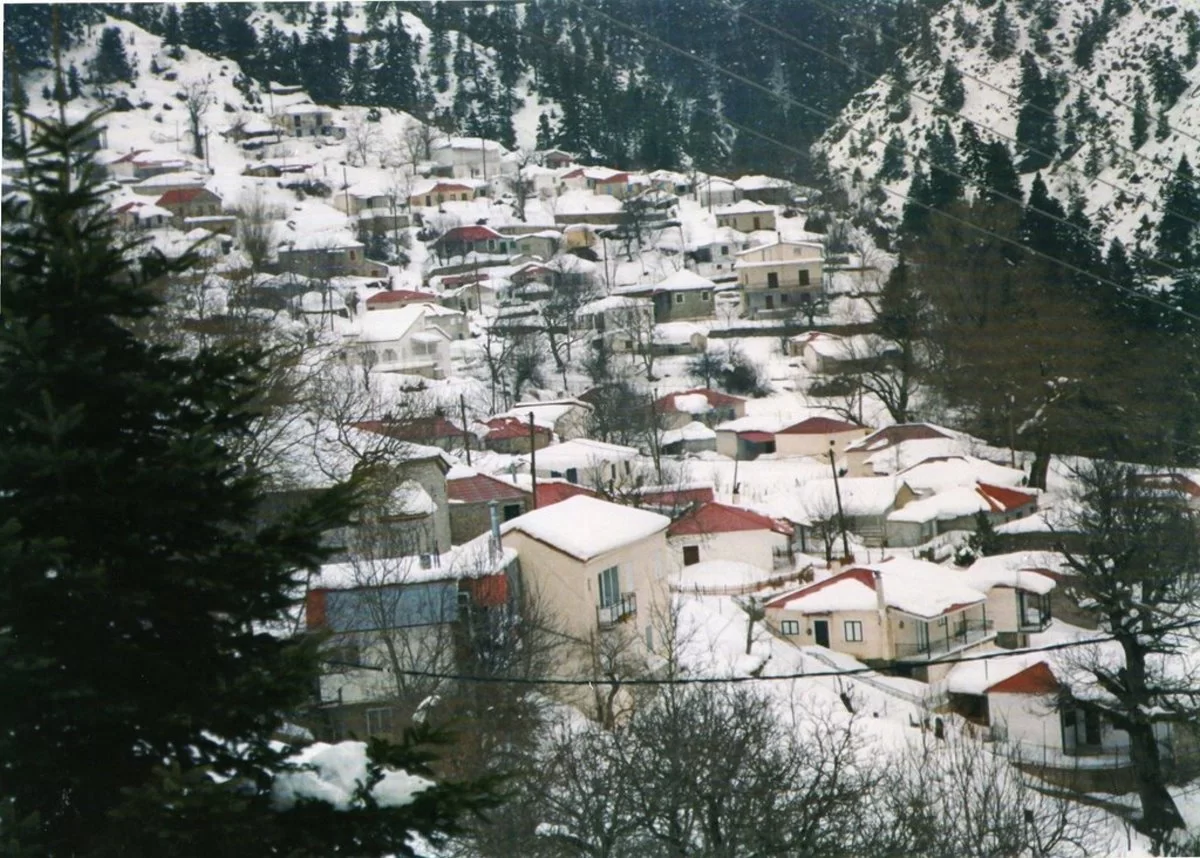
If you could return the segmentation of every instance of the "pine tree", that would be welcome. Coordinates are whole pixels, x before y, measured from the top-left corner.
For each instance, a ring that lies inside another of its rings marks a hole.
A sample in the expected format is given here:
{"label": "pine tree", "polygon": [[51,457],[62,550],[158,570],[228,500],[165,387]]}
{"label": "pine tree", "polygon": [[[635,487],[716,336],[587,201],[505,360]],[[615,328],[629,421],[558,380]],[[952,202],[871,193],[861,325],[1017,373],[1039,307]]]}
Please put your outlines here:
{"label": "pine tree", "polygon": [[1196,224],[1200,221],[1200,192],[1192,169],[1186,156],[1182,156],[1174,173],[1163,189],[1161,207],[1163,214],[1158,226],[1157,243],[1158,257],[1169,264],[1180,267],[1189,267],[1197,262],[1196,236],[1197,230]]}
{"label": "pine tree", "polygon": [[1131,147],[1136,150],[1146,143],[1148,139],[1149,123],[1149,107],[1144,86],[1140,78],[1135,78],[1133,86],[1133,109],[1131,119]]}
{"label": "pine tree", "polygon": [[1067,243],[1063,222],[1066,218],[1066,212],[1062,205],[1051,195],[1039,172],[1035,177],[1031,186],[1028,204],[1024,210],[1018,230],[1019,238],[1024,245],[1043,254],[1057,259],[1063,257]]}
{"label": "pine tree", "polygon": [[544,111],[539,115],[536,139],[536,148],[540,150],[545,150],[553,148],[553,141],[555,137],[555,132],[553,128],[549,114]]}
{"label": "pine tree", "polygon": [[997,5],[993,14],[991,37],[991,45],[989,49],[989,56],[996,61],[1001,61],[1012,56],[1016,48],[1017,30],[1009,15],[1008,9],[1005,0],[1001,0]]}
{"label": "pine tree", "polygon": [[209,4],[203,2],[189,3],[184,5],[181,17],[181,25],[183,40],[188,46],[205,53],[216,55],[221,51],[220,30],[215,12]]}
{"label": "pine tree", "polygon": [[929,233],[932,217],[929,208],[931,204],[931,194],[929,186],[929,177],[922,167],[916,167],[907,194],[908,199],[903,210],[901,230],[906,239],[916,239]]}
{"label": "pine tree", "polygon": [[106,27],[101,34],[97,53],[92,64],[93,77],[99,84],[108,84],[118,82],[130,82],[133,77],[133,71],[125,51],[124,41],[118,27]]}
{"label": "pine tree", "polygon": [[962,76],[957,67],[948,59],[944,66],[943,75],[938,92],[941,105],[946,109],[953,112],[961,110],[965,102],[965,92]]}
{"label": "pine tree", "polygon": [[952,203],[962,198],[964,189],[956,142],[948,123],[941,121],[935,131],[930,135],[926,149],[926,158],[929,165],[929,196],[927,202],[934,207],[943,210],[947,209]]}
{"label": "pine tree", "polygon": [[885,145],[879,170],[876,175],[876,180],[884,183],[900,179],[905,176],[905,153],[906,149],[903,136],[898,131],[894,131]]}
{"label": "pine tree", "polygon": [[1054,113],[1057,101],[1053,82],[1043,76],[1034,56],[1026,51],[1021,58],[1021,74],[1019,94],[1022,104],[1019,114],[1015,137],[1021,150],[1021,159],[1018,165],[1022,173],[1042,170],[1049,165],[1058,150],[1057,131],[1057,121]]}
{"label": "pine tree", "polygon": [[162,14],[162,22],[161,26],[164,45],[169,49],[169,53],[174,57],[177,53],[177,49],[183,44],[183,32],[179,12],[175,4],[166,4]]}
{"label": "pine tree", "polygon": [[0,755],[5,761],[0,807],[7,853],[88,857],[119,855],[297,856],[410,854],[409,832],[436,836],[491,800],[473,785],[434,785],[403,807],[376,807],[369,792],[384,768],[403,767],[428,775],[428,758],[411,746],[372,742],[368,750],[376,765],[351,806],[339,811],[322,802],[281,807],[272,801],[272,785],[290,751],[272,742],[284,712],[305,701],[315,674],[315,645],[270,633],[293,605],[299,573],[324,559],[320,532],[345,523],[353,489],[341,487],[290,513],[263,523],[264,478],[246,470],[229,449],[229,440],[249,431],[264,368],[261,355],[203,349],[188,354],[140,340],[134,331],[159,311],[152,281],[175,266],[149,255],[139,268],[128,261],[146,250],[119,237],[101,193],[97,166],[79,154],[96,132],[91,122],[64,127],[53,123],[37,125],[22,201],[11,195],[3,201],[5,324],[0,331],[0,562],[5,594],[0,604],[0,678]]}
{"label": "pine tree", "polygon": [[988,143],[985,150],[984,182],[983,199],[990,204],[1006,198],[1020,203],[1023,199],[1023,190],[1008,147],[1003,141],[996,140]]}

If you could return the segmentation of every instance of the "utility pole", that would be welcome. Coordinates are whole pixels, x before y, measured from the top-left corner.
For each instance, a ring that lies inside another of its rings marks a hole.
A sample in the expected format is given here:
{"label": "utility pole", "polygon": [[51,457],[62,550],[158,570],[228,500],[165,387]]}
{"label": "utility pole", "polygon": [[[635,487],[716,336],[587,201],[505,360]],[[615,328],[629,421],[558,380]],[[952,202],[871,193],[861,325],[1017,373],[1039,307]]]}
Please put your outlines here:
{"label": "utility pole", "polygon": [[834,441],[831,440],[828,454],[833,474],[836,501],[838,510],[839,526],[841,533],[843,548],[843,559],[849,558],[850,554],[843,507],[840,492],[839,477],[836,465],[834,445]]}
{"label": "utility pole", "polygon": [[344,198],[345,212],[348,218],[351,214],[350,209],[348,189],[348,183],[346,163],[342,161],[343,173]]}
{"label": "utility pole", "polygon": [[530,462],[531,474],[531,482],[532,504],[533,510],[538,508],[536,492],[537,481],[536,470],[536,438],[534,420],[534,412],[530,410],[529,415]]}
{"label": "utility pole", "polygon": [[463,438],[466,456],[466,462],[469,467],[471,464],[471,456],[470,435],[467,424],[467,416],[464,395],[460,394],[459,400],[460,408],[460,412],[463,430]]}

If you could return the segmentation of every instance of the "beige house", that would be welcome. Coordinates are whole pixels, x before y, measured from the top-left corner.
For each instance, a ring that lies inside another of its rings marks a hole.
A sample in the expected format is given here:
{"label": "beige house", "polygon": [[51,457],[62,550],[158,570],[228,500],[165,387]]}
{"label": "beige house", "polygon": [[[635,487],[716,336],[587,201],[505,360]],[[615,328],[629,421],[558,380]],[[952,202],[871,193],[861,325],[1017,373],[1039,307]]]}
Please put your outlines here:
{"label": "beige house", "polygon": [[1051,599],[1057,582],[1050,576],[1026,567],[1024,554],[1004,554],[980,558],[963,573],[963,580],[970,586],[986,593],[988,614],[995,624],[998,645],[1009,648],[1029,646],[1029,635],[1044,631],[1052,621]]}
{"label": "beige house", "polygon": [[667,516],[580,495],[517,517],[501,526],[503,547],[515,549],[520,557],[522,590],[549,616],[554,617],[568,637],[586,642],[622,626],[649,650],[655,650],[659,642],[658,621],[667,603],[668,585],[673,567],[668,554],[666,532],[671,520]]}
{"label": "beige house", "polygon": [[744,233],[760,230],[776,230],[776,215],[773,207],[746,200],[742,200],[731,205],[720,207],[714,210],[717,226],[731,228]]}
{"label": "beige house", "polygon": [[873,666],[903,667],[918,679],[929,682],[944,678],[951,666],[938,660],[993,646],[996,635],[993,622],[986,610],[987,595],[961,582],[954,571],[925,561],[893,558],[874,565],[854,567],[780,597],[766,604],[766,621],[775,634],[800,646],[817,645],[851,656]]}
{"label": "beige house", "polygon": [[669,544],[684,567],[708,561],[721,560],[750,563],[760,569],[792,568],[794,557],[792,547],[793,527],[786,522],[739,507],[711,501],[694,506],[672,522],[668,530]]}
{"label": "beige house", "polygon": [[824,417],[812,417],[779,430],[775,436],[776,453],[781,456],[827,457],[831,449],[836,456],[841,456],[847,444],[854,442],[870,434],[870,428],[840,420]]}
{"label": "beige house", "polygon": [[458,182],[443,180],[437,180],[413,189],[409,197],[409,205],[413,208],[438,206],[446,202],[457,201],[466,202],[474,198],[475,191],[474,186]]}
{"label": "beige house", "polygon": [[426,310],[428,305],[411,305],[401,309],[361,314],[355,329],[344,334],[344,358],[347,363],[363,365],[376,372],[392,372],[417,375],[432,379],[443,379],[450,375],[450,358],[449,349],[452,337],[439,327]]}
{"label": "beige house", "polygon": [[287,246],[278,249],[279,270],[321,280],[342,276],[357,276],[377,278],[386,278],[389,274],[387,265],[365,258],[365,245],[346,232],[301,234]]}
{"label": "beige house", "polygon": [[887,426],[845,447],[846,466],[850,477],[873,477],[879,475],[896,473],[931,456],[942,456],[961,453],[969,446],[970,439],[959,432],[927,423],[910,423]]}
{"label": "beige house", "polygon": [[739,252],[734,267],[743,296],[743,315],[752,318],[764,315],[789,315],[807,310],[822,294],[823,258],[823,245],[813,242],[794,242],[781,240]]}
{"label": "beige house", "polygon": [[562,478],[571,483],[592,486],[606,486],[612,482],[620,482],[632,475],[634,462],[639,456],[638,449],[584,438],[576,438],[572,440],[538,449],[532,456],[528,454],[519,457],[518,461],[523,472],[528,472],[533,466],[538,477]]}

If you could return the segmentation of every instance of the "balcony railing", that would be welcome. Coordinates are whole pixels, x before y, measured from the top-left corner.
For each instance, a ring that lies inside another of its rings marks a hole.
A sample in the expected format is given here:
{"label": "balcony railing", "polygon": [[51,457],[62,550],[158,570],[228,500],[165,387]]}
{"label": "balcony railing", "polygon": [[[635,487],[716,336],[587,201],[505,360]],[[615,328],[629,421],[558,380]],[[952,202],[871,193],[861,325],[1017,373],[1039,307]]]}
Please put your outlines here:
{"label": "balcony railing", "polygon": [[622,593],[618,600],[610,605],[597,607],[597,620],[600,628],[609,628],[636,615],[637,609],[635,592]]}
{"label": "balcony railing", "polygon": [[928,630],[928,640],[919,642],[900,642],[895,644],[896,659],[901,660],[925,660],[963,648],[994,635],[992,620],[973,620],[951,621],[945,627],[926,623]]}

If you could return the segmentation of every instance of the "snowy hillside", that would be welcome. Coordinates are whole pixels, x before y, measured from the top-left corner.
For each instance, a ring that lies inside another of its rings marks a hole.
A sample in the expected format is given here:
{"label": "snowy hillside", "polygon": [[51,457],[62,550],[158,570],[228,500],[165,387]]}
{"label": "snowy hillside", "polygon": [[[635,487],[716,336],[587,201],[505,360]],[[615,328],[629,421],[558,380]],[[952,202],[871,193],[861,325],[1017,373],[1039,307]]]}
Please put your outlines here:
{"label": "snowy hillside", "polygon": [[[899,53],[900,73],[887,74],[857,96],[814,149],[828,161],[830,173],[860,199],[878,184],[887,189],[884,212],[898,215],[915,168],[929,169],[925,156],[928,135],[947,117],[963,158],[964,125],[972,125],[982,142],[1003,140],[1021,161],[1022,56],[1034,60],[1045,82],[1058,127],[1052,130],[1055,152],[1044,174],[1053,194],[1063,200],[1080,191],[1086,198],[1088,212],[1107,240],[1116,236],[1131,245],[1144,216],[1154,225],[1163,185],[1183,154],[1194,164],[1200,154],[1200,68],[1196,63],[1200,29],[1192,4],[1169,5],[1155,0],[1120,0],[1101,4],[1091,0],[1053,0],[1015,3],[953,0],[933,18],[929,33]],[[944,109],[946,65],[952,65],[961,76],[962,106],[958,111]],[[901,141],[903,162],[880,175],[889,141]],[[997,44],[997,30],[1004,31],[1003,16],[1008,19],[1011,44]],[[1020,172],[1027,192],[1034,170],[1027,165]]]}

